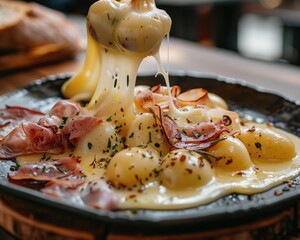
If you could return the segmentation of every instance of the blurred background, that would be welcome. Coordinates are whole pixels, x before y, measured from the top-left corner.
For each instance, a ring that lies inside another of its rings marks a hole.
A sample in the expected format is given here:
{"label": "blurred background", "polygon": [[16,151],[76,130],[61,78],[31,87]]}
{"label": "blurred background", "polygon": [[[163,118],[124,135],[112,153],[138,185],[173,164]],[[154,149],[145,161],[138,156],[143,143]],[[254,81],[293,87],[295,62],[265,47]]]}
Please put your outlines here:
{"label": "blurred background", "polygon": [[[156,0],[157,6],[167,11],[173,20],[171,35],[176,37],[195,42],[205,46],[226,49],[230,51],[236,52],[246,57],[264,61],[279,62],[296,65],[300,65],[300,0]],[[89,7],[95,1],[91,0],[38,0],[36,2],[69,14],[79,14],[86,15]]]}

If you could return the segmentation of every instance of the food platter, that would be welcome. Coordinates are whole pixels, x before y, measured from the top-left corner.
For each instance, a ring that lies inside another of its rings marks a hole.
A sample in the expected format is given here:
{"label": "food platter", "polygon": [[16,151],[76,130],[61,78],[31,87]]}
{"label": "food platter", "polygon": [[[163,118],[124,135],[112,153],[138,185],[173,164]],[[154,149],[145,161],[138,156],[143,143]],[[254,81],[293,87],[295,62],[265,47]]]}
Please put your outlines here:
{"label": "food platter", "polygon": [[[284,221],[280,229],[285,229],[285,232],[292,231],[293,223],[298,216],[295,212],[300,194],[300,176],[293,180],[293,184],[286,183],[262,193],[249,196],[238,194],[233,194],[206,205],[190,209],[170,211],[132,210],[107,212],[71,204],[67,202],[49,198],[36,191],[11,184],[7,180],[7,174],[14,163],[9,161],[0,161],[0,214],[0,225],[9,232],[17,236],[24,236],[25,232],[31,236],[47,236],[55,234],[74,239],[92,239],[103,235],[108,236],[128,235],[142,233],[149,236],[163,236],[170,233],[174,235],[183,234],[196,234],[210,237],[224,229],[230,229],[237,231],[237,226],[241,230],[242,226],[262,227],[275,228],[275,223]],[[219,76],[205,75],[201,73],[189,72],[175,72],[170,74],[171,85],[179,85],[184,90],[201,87],[224,98],[231,108],[247,119],[259,122],[271,122],[277,127],[300,136],[300,104],[283,96],[276,95],[246,84],[244,82]],[[36,81],[24,88],[0,97],[0,107],[7,105],[13,106],[17,105],[35,109],[46,112],[52,107],[54,103],[62,97],[60,91],[61,85],[72,76],[68,73],[44,78]],[[164,84],[163,78],[151,76],[138,76],[137,85],[149,85]],[[259,215],[260,221],[256,220]]]}

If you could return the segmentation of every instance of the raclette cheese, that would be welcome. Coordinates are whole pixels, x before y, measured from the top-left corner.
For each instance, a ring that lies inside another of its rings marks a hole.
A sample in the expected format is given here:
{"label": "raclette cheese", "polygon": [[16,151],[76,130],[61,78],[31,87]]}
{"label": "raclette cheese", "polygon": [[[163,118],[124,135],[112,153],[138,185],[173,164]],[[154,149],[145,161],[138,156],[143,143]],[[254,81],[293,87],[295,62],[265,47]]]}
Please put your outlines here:
{"label": "raclette cheese", "polygon": [[[193,207],[208,203],[231,193],[254,194],[271,188],[297,176],[300,171],[300,141],[297,137],[268,125],[261,125],[254,123],[244,123],[237,113],[228,110],[225,102],[219,97],[202,89],[195,89],[182,93],[179,87],[170,87],[167,74],[160,63],[159,48],[164,37],[169,34],[171,23],[169,16],[163,11],[156,8],[154,0],[135,0],[129,1],[101,0],[92,5],[87,17],[88,43],[85,63],[80,71],[63,86],[62,91],[65,96],[76,101],[86,102],[86,110],[103,121],[79,139],[74,148],[61,156],[75,155],[81,159],[80,164],[89,180],[93,181],[99,179],[106,182],[120,198],[118,209],[179,209]],[[158,72],[165,76],[167,87],[157,86],[153,88],[146,86],[135,86],[137,73],[141,61],[148,56],[153,56],[158,64]],[[20,163],[39,161],[41,154],[17,157]]]}

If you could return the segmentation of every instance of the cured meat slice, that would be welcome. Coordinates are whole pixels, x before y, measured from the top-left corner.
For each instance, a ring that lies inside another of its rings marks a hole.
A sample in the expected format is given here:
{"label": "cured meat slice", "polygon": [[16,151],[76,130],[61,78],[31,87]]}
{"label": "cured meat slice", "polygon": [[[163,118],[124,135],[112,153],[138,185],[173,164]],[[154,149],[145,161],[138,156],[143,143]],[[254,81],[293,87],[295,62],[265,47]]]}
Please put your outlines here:
{"label": "cured meat slice", "polygon": [[85,179],[85,176],[82,170],[78,164],[78,158],[74,157],[66,157],[61,159],[53,161],[48,161],[33,163],[27,163],[22,166],[16,171],[12,172],[8,175],[10,180],[14,180],[14,183],[18,183],[18,181],[29,180],[54,183],[65,186],[69,188],[75,188],[80,185],[84,183]]}
{"label": "cured meat slice", "polygon": [[102,120],[90,114],[79,106],[79,105],[73,102],[65,100],[62,100],[56,103],[48,115],[44,115],[37,113],[33,113],[40,116],[39,120],[34,122],[26,122],[16,127],[6,136],[0,141],[0,159],[10,159],[19,156],[37,153],[60,154],[70,147],[76,144],[78,138],[79,138],[88,132],[96,126],[102,123]]}
{"label": "cured meat slice", "polygon": [[34,110],[22,107],[14,106],[6,106],[6,108],[0,110],[0,140],[6,135],[14,128],[18,126],[23,122],[38,122],[39,119],[43,116],[44,116],[44,113]]}
{"label": "cured meat slice", "polygon": [[47,161],[31,163],[27,163],[22,166],[16,171],[9,174],[9,180],[15,184],[32,188],[39,190],[43,193],[52,197],[69,201],[70,202],[77,203],[104,210],[111,210],[117,208],[120,198],[113,190],[111,190],[108,184],[102,180],[87,180],[85,174],[79,166],[79,158],[72,156],[74,157],[67,157],[52,161]]}
{"label": "cured meat slice", "polygon": [[62,199],[75,203],[82,205],[85,205],[103,210],[111,210],[116,209],[119,203],[120,199],[119,195],[109,187],[109,185],[102,180],[96,179],[94,180],[87,180],[86,182],[75,189],[68,188],[66,185],[62,185],[54,183],[47,184],[45,188],[41,189],[43,193],[55,198]]}
{"label": "cured meat slice", "polygon": [[179,127],[174,120],[159,108],[160,113],[159,116],[163,130],[171,146],[178,149],[185,149],[189,150],[198,151],[204,150],[212,146],[225,138],[220,136],[223,133],[230,133],[230,132],[223,123],[215,124],[217,123],[204,122],[200,124],[196,124]]}

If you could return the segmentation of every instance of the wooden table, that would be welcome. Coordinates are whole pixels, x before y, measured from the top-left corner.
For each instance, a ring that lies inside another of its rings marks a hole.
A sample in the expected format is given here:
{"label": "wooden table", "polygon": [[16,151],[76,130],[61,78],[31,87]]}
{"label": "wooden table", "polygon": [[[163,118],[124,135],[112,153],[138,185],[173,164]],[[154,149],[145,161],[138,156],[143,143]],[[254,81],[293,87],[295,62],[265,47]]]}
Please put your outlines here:
{"label": "wooden table", "polygon": [[[270,63],[252,60],[243,58],[233,53],[222,50],[203,47],[197,44],[173,38],[170,38],[170,48],[169,46],[170,56],[169,68],[171,73],[175,71],[199,71],[211,75],[221,75],[241,80],[252,85],[264,88],[269,91],[277,93],[291,99],[300,101],[300,68],[295,66],[275,63]],[[49,75],[67,72],[74,72],[78,70],[82,64],[85,53],[83,52],[73,59],[57,63],[24,70],[18,70],[10,73],[0,74],[0,95],[24,86],[30,82],[42,77]],[[140,66],[139,74],[155,74],[156,68],[154,60],[150,58],[146,58]],[[167,49],[165,41],[161,53],[163,62],[166,67],[167,64]]]}

